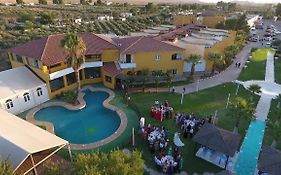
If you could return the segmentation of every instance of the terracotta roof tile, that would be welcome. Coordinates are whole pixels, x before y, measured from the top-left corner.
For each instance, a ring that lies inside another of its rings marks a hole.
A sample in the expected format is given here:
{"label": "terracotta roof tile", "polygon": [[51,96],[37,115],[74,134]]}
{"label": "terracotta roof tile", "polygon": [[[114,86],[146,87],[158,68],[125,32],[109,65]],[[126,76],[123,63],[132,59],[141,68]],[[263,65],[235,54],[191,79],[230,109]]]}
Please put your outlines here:
{"label": "terracotta roof tile", "polygon": [[121,70],[118,70],[114,62],[106,62],[102,65],[104,66],[102,67],[104,71],[108,73],[108,75],[112,76],[110,77],[115,77],[120,74],[121,74]]}
{"label": "terracotta roof tile", "polygon": [[[40,40],[35,40],[25,44],[17,46],[13,48],[6,50],[9,52],[16,53],[15,54],[28,57],[35,59],[41,60],[44,65],[49,66],[54,65],[60,63],[64,61],[67,55],[67,53],[61,46],[61,40],[64,38],[65,34],[58,34],[56,35],[51,35],[46,38],[38,39]],[[101,37],[91,33],[78,33],[78,34],[83,40],[85,44],[87,49],[85,53],[86,54],[101,54],[103,49],[117,49],[117,46]]]}
{"label": "terracotta roof tile", "polygon": [[120,53],[123,54],[133,54],[139,52],[146,52],[165,51],[178,51],[183,50],[183,49],[174,45],[169,44],[155,39],[149,36],[140,36],[138,37],[118,38],[113,39],[120,49]]}

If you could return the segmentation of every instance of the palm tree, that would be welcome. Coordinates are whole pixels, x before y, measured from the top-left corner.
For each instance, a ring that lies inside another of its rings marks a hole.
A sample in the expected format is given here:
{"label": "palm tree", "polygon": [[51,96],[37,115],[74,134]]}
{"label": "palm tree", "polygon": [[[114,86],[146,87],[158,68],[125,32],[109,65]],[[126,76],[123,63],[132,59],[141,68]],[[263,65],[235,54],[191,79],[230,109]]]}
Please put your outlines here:
{"label": "palm tree", "polygon": [[213,53],[209,53],[208,55],[208,59],[211,61],[213,61],[212,72],[211,71],[212,75],[213,75],[215,71],[216,67],[218,64],[222,64],[223,60],[223,58],[221,54],[212,52]]}
{"label": "palm tree", "polygon": [[236,97],[231,103],[230,101],[230,105],[228,109],[228,115],[229,115],[235,119],[235,125],[234,132],[238,132],[238,130],[240,123],[241,118],[255,119],[254,112],[255,114],[255,108],[253,103],[251,102],[249,102],[245,99],[240,97]]}
{"label": "palm tree", "polygon": [[68,53],[67,60],[68,65],[72,67],[74,71],[76,76],[77,86],[77,96],[81,88],[80,76],[79,75],[79,70],[84,63],[85,61],[84,53],[86,49],[86,47],[81,37],[73,33],[68,33],[61,42],[61,45],[67,52]]}
{"label": "palm tree", "polygon": [[280,93],[277,97],[276,95],[277,104],[277,108],[280,108],[281,102],[281,95]]}
{"label": "palm tree", "polygon": [[280,120],[275,120],[277,121],[269,121],[268,123],[268,127],[270,130],[270,134],[273,138],[272,144],[271,145],[272,147],[276,147],[276,144],[277,140],[281,138],[281,126],[280,122],[281,122]]}
{"label": "palm tree", "polygon": [[200,63],[201,56],[196,54],[190,54],[188,58],[183,61],[192,63],[190,75],[190,76],[194,81],[195,67],[198,63]]}
{"label": "palm tree", "polygon": [[248,89],[252,92],[252,94],[250,98],[252,102],[254,96],[252,96],[256,93],[261,93],[261,87],[260,86],[256,84],[251,84],[253,85],[250,85]]}

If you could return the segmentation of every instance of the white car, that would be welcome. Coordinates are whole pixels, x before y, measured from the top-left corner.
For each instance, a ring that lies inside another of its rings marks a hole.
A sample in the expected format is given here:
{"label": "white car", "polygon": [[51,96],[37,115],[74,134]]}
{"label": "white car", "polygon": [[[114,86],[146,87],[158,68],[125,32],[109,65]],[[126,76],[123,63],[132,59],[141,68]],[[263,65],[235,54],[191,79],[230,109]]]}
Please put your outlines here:
{"label": "white car", "polygon": [[267,41],[272,41],[272,38],[270,37],[265,37],[264,40]]}
{"label": "white car", "polygon": [[266,46],[267,47],[271,47],[271,43],[270,42],[266,43],[265,47]]}

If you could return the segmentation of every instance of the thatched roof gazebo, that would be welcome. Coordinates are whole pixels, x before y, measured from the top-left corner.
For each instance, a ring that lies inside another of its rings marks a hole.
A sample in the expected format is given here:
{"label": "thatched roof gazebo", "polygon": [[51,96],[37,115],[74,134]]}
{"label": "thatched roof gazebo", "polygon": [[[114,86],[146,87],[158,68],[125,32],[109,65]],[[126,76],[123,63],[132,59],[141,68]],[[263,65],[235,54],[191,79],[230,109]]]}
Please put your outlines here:
{"label": "thatched roof gazebo", "polygon": [[205,123],[201,129],[195,135],[192,140],[197,143],[208,148],[217,152],[219,152],[226,155],[227,156],[227,160],[225,165],[225,169],[226,168],[229,157],[233,157],[238,149],[239,149],[240,144],[241,136],[232,132],[219,128],[214,125],[209,123]]}
{"label": "thatched roof gazebo", "polygon": [[261,172],[270,174],[274,175],[275,174],[280,174],[281,170],[281,151],[278,150],[272,147],[265,145],[263,145],[262,148],[259,158],[258,163],[258,170]]}

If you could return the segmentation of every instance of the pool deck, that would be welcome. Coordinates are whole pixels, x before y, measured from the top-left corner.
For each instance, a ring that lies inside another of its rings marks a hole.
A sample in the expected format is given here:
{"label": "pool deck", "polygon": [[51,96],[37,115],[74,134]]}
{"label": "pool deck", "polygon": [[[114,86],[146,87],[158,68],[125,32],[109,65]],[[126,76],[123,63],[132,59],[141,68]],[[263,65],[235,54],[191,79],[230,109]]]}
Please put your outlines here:
{"label": "pool deck", "polygon": [[[115,98],[115,94],[112,90],[105,88],[100,88],[89,86],[83,86],[82,91],[87,89],[93,92],[98,91],[103,91],[108,93],[109,97],[105,100],[104,99],[103,105],[104,107],[116,112],[120,118],[120,124],[118,129],[110,136],[100,141],[88,144],[71,144],[70,142],[70,146],[72,150],[85,150],[97,148],[108,143],[109,143],[114,140],[122,134],[125,130],[127,126],[128,120],[127,122],[127,117],[124,111],[115,106],[110,104],[110,101]],[[78,95],[78,97],[79,105],[74,105],[64,102],[48,102],[40,105],[34,108],[27,113],[26,118],[27,121],[36,125],[43,126],[45,126],[47,131],[48,131],[53,134],[55,134],[55,132],[53,124],[49,122],[41,121],[37,121],[34,117],[36,113],[37,112],[42,109],[53,106],[60,106],[65,108],[69,110],[80,110],[86,107],[86,103],[84,99],[84,97],[85,93],[81,92]]]}

